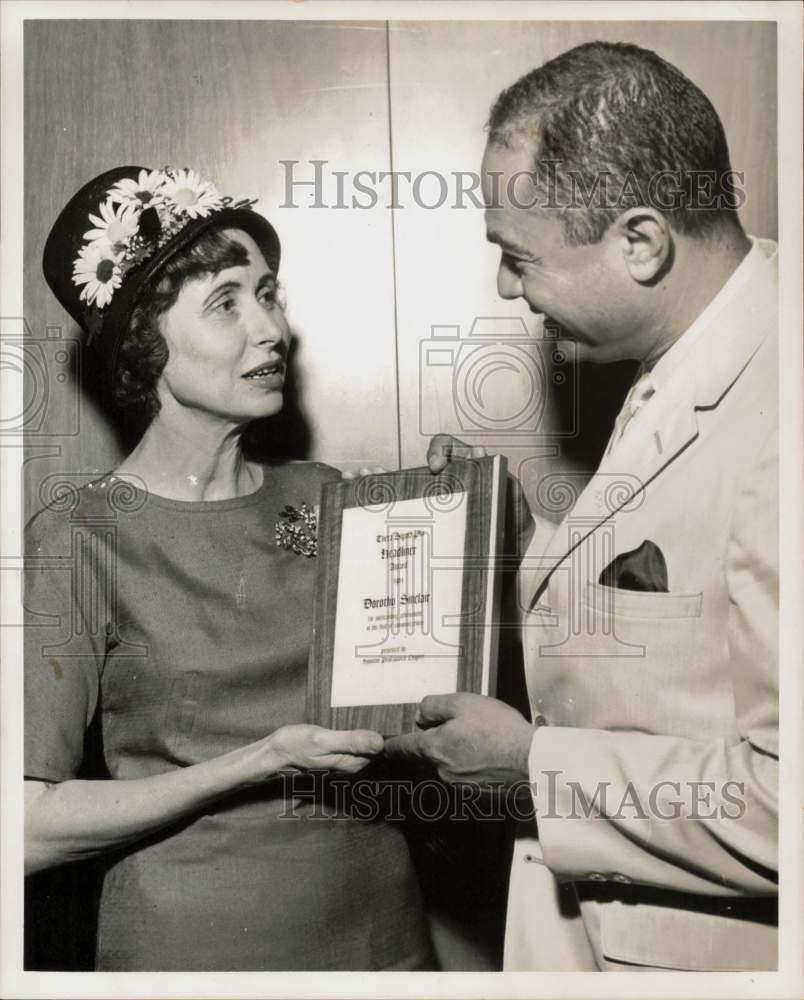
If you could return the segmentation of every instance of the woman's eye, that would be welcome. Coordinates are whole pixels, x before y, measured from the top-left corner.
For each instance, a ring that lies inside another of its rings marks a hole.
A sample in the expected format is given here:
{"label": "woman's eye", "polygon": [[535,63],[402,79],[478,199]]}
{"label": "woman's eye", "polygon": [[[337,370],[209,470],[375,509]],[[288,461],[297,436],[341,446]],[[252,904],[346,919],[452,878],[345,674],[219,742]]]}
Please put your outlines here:
{"label": "woman's eye", "polygon": [[265,288],[259,293],[258,298],[261,304],[267,309],[272,309],[277,306],[284,309],[285,305],[283,292],[280,285],[278,284]]}
{"label": "woman's eye", "polygon": [[235,311],[235,302],[233,298],[225,298],[214,306],[215,311],[227,315]]}

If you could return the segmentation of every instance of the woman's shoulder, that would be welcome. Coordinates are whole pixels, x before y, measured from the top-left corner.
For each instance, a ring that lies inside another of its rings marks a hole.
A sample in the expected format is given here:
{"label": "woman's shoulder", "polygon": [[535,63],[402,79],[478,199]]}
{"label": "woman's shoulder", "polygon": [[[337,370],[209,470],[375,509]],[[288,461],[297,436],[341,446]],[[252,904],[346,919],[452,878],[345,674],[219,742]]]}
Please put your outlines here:
{"label": "woman's shoulder", "polygon": [[47,548],[52,553],[66,545],[69,549],[73,526],[81,524],[86,526],[108,521],[120,507],[120,490],[126,488],[126,484],[108,474],[104,476],[55,474],[44,480],[39,489],[39,499],[42,505],[28,521],[24,530],[27,551]]}

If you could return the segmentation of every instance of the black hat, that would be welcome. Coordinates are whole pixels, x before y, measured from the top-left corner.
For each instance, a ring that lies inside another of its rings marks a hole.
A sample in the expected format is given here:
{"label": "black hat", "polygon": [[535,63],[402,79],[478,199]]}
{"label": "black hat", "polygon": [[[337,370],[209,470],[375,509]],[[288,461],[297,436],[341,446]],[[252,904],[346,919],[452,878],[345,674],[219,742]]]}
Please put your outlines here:
{"label": "black hat", "polygon": [[102,173],[80,189],[67,204],[53,226],[44,248],[43,265],[44,277],[59,302],[88,335],[88,339],[103,353],[111,383],[114,375],[119,341],[126,330],[141,291],[167,261],[209,228],[239,228],[253,237],[275,274],[279,270],[280,241],[271,223],[251,209],[252,201],[221,196],[210,182],[202,180],[193,170],[166,168],[158,170],[126,165]]}

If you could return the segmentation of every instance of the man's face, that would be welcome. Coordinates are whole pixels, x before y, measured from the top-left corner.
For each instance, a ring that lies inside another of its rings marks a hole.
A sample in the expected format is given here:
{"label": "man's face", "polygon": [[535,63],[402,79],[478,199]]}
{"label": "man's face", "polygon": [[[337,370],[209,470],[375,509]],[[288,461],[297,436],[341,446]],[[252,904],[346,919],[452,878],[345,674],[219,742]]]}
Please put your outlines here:
{"label": "man's face", "polygon": [[561,326],[563,334],[577,342],[577,360],[603,362],[639,357],[645,352],[638,342],[644,323],[645,293],[629,274],[623,257],[623,242],[613,225],[598,243],[579,247],[567,245],[559,212],[555,209],[518,207],[531,205],[537,199],[528,177],[515,175],[531,171],[533,161],[529,143],[510,149],[492,144],[487,145],[482,168],[487,238],[502,248],[497,282],[499,294],[504,299],[524,298],[532,311]]}

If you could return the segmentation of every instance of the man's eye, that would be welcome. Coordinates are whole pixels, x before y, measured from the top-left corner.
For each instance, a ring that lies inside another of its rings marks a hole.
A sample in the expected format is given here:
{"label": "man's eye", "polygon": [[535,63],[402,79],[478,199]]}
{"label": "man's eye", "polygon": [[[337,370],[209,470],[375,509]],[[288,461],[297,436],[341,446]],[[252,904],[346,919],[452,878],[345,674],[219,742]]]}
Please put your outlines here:
{"label": "man's eye", "polygon": [[521,275],[523,271],[524,262],[516,258],[514,258],[506,254],[503,254],[503,261],[508,270],[517,275]]}
{"label": "man's eye", "polygon": [[529,267],[538,267],[541,263],[541,258],[521,258],[513,257],[507,254],[503,254],[503,260],[507,268],[513,273],[519,276],[523,274]]}

